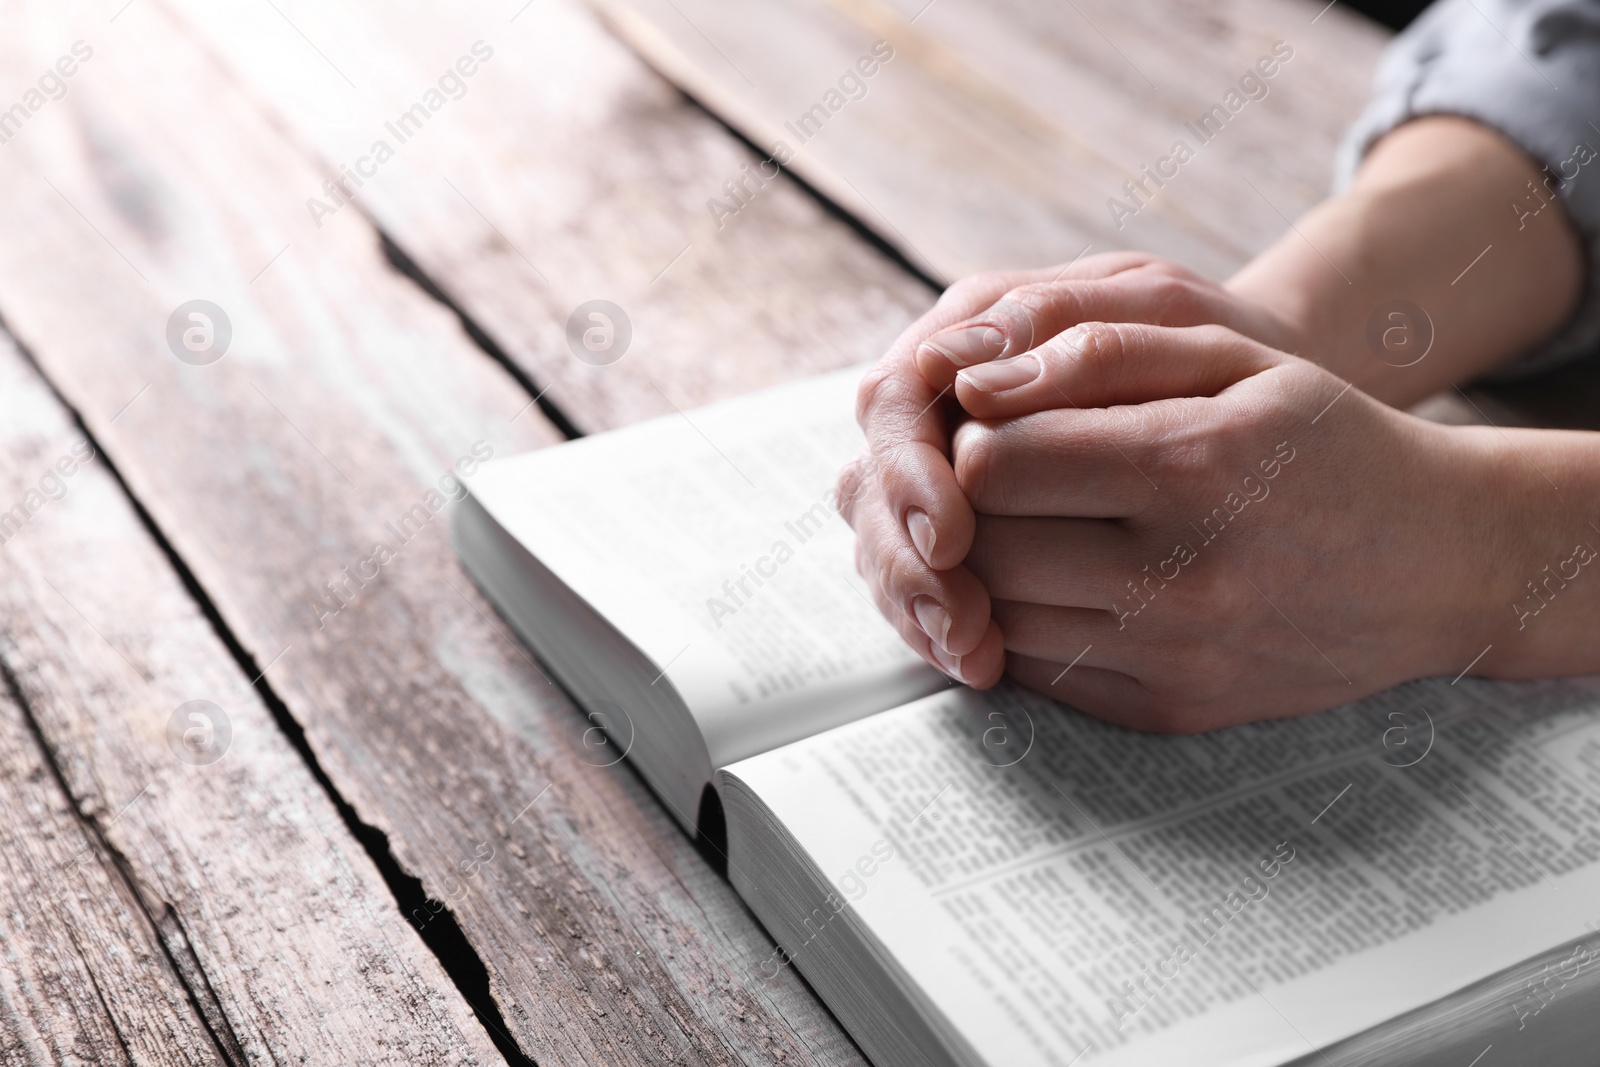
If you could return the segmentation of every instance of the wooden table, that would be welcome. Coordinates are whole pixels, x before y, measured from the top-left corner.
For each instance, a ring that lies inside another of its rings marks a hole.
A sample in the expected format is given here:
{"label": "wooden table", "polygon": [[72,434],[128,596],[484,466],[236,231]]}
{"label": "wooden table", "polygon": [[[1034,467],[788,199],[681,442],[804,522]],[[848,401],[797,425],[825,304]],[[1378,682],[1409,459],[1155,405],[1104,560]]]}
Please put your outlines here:
{"label": "wooden table", "polygon": [[[23,0],[7,6],[0,55],[0,122],[0,830],[0,1063],[861,1063],[861,1055],[792,969],[764,979],[769,937],[627,767],[585,763],[581,718],[461,572],[433,502],[454,468],[874,357],[959,272],[1123,247],[1153,247],[1219,274],[1240,263],[1322,193],[1337,132],[1358,108],[1382,35],[1350,15],[1293,0],[1214,4],[949,0],[780,0],[729,6],[705,0],[469,0],[463,3],[279,0]],[[1272,91],[1124,231],[1109,225],[1102,202],[1281,36],[1297,49]],[[710,207],[879,39],[896,53],[778,178],[764,181],[730,214]],[[565,332],[573,308],[599,297],[625,308],[634,336],[623,360],[596,367],[572,358]],[[207,300],[213,333],[186,316]]]}

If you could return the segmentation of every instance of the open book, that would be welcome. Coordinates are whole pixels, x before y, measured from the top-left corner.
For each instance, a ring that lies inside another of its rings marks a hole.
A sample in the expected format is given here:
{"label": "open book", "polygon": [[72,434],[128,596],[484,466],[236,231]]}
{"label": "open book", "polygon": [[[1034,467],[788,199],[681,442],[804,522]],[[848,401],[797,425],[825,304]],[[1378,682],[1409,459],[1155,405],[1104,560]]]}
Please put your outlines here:
{"label": "open book", "polygon": [[1009,686],[985,694],[952,685],[910,652],[878,614],[853,566],[853,535],[831,506],[835,473],[859,447],[851,370],[484,466],[454,519],[457,550],[480,586],[587,713],[597,763],[627,756],[685,827],[725,849],[729,878],[781,946],[752,969],[751,983],[797,966],[876,1065],[1417,1064],[1462,1067],[1595,1062],[1600,1048],[1600,687],[1587,679],[1520,684],[1421,681],[1325,714],[1183,738],[1133,734]]}

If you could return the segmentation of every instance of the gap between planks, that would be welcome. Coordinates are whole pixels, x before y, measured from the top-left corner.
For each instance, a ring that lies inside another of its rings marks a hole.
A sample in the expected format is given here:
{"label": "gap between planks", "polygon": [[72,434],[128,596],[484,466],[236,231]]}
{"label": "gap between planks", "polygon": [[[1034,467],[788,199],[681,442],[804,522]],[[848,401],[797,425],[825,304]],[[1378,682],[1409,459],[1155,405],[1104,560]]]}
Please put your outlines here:
{"label": "gap between planks", "polygon": [[[572,709],[550,690],[533,691],[491,631],[438,589],[458,569],[432,536],[357,610],[367,629],[344,629],[276,674],[274,687],[352,806],[388,829],[394,855],[435,890],[452,867],[451,843],[493,831],[497,812],[515,810],[527,779],[553,775],[559,786],[536,822],[525,818],[507,841],[538,850],[538,864],[511,859],[464,904],[474,940],[526,1048],[618,1059],[665,1052],[709,1060],[765,1058],[781,1051],[802,1062],[848,1062],[853,1052],[794,977],[766,986],[749,980],[749,961],[768,946],[721,880],[714,885],[634,779],[574,769],[552,733],[566,727]],[[240,309],[272,311],[271,360],[249,366],[289,407],[363,457],[362,491],[331,485],[327,470],[247,393],[239,397],[237,359],[205,377],[178,370],[146,329],[172,306],[164,290],[230,283],[193,246],[196,233],[233,238],[232,260],[252,259],[260,231],[282,223],[272,210],[272,183],[316,184],[220,83],[213,85],[179,139],[146,100],[137,140],[129,140],[118,96],[75,91],[94,111],[97,163],[76,162],[74,143],[34,138],[25,144],[54,149],[50,174],[163,284],[146,291],[133,286],[124,265],[87,246],[82,270],[98,268],[96,300],[66,300],[49,258],[5,261],[3,287],[20,333],[49,349],[39,359],[118,456],[125,480],[259,664],[305,626],[287,607],[300,580],[321,570],[414,485],[406,448],[449,449],[456,434],[504,422],[504,377],[470,367],[424,315],[414,346],[386,333],[379,363],[366,337],[328,330],[316,312],[346,307],[383,312],[386,289],[342,284],[350,273],[291,255],[274,267]],[[112,162],[158,205],[166,199],[187,209],[154,221],[172,229],[149,243],[96,182]],[[112,429],[93,412],[114,410],[153,374],[164,384],[180,373],[188,391],[182,428],[145,399]],[[6,184],[35,206],[33,232],[73,233],[78,222],[14,175]],[[244,158],[218,161],[183,146],[226,113]],[[226,465],[172,464],[209,431],[261,447],[228,451]],[[191,60],[171,40],[160,49],[165,77],[139,77],[137,96],[160,96]],[[361,400],[383,406],[390,421],[376,422],[339,387],[382,367]],[[321,237],[319,258],[352,257],[358,275],[367,267],[347,233]],[[520,736],[494,725],[513,698],[533,717]],[[427,788],[435,778],[461,779],[422,808],[402,786]],[[94,67],[101,80],[141,62],[125,48]],[[287,498],[264,474],[262,447],[293,483]],[[327,302],[304,310],[282,299],[286,289]],[[161,9],[144,5],[117,25],[135,27]],[[95,355],[106,344],[119,345],[127,357],[109,365]],[[473,658],[471,679],[448,673],[462,655]],[[268,513],[275,518],[270,531],[239,521]],[[453,747],[453,759],[432,759],[435,744]],[[494,686],[495,692],[462,688],[468,680]],[[377,765],[352,759],[375,748]],[[530,948],[552,956],[532,967]]]}

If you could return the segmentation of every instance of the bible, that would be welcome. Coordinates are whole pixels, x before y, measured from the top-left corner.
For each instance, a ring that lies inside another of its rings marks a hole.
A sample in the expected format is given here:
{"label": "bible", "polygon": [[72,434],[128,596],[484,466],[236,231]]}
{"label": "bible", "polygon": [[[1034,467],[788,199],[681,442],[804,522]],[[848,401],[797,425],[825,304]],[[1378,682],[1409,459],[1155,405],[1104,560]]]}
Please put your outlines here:
{"label": "bible", "polygon": [[1592,1062],[1600,977],[1600,682],[1587,678],[1523,683],[1422,680],[1319,715],[1181,737],[1134,734],[1008,684],[984,693],[954,685],[919,659],[879,615],[853,563],[853,534],[833,506],[835,474],[863,443],[852,417],[857,368],[484,465],[452,519],[456,549],[473,579],[584,712],[594,763],[629,759],[679,823],[725,859],[727,876],[777,943],[747,977],[757,984],[795,966],[878,1067],[917,1065],[1477,1065]]}

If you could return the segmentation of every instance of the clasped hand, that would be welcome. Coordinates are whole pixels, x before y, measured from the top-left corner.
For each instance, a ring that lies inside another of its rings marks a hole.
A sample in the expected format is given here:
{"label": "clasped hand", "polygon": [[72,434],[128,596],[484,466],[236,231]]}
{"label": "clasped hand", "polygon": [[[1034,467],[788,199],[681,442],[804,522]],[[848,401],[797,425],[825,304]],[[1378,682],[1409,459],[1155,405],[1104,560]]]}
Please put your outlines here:
{"label": "clasped hand", "polygon": [[1471,534],[1470,510],[1484,494],[1461,450],[1472,442],[1384,405],[1298,355],[1309,342],[1271,314],[1188,272],[1151,256],[1114,253],[1043,273],[980,275],[953,286],[865,377],[857,403],[868,446],[840,475],[839,506],[858,534],[857,565],[883,613],[924,657],[954,679],[983,689],[1008,674],[1017,682],[1096,715],[1137,728],[1185,732],[1324,709],[1423,674],[1452,670],[1473,641],[1467,591],[1495,565]]}

